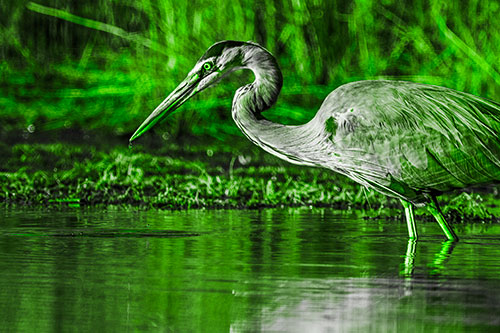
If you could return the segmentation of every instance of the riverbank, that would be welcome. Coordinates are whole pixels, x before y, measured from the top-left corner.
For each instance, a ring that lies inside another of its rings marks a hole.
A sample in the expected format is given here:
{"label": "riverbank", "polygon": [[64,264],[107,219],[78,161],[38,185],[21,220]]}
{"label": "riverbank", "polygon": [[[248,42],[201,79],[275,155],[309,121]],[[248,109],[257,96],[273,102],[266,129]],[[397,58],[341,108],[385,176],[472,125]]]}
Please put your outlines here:
{"label": "riverbank", "polygon": [[[266,207],[287,207],[292,206],[331,207],[345,209],[370,209],[399,208],[398,200],[386,197],[376,192],[365,189],[345,177],[323,169],[293,166],[251,146],[237,143],[232,148],[222,144],[191,143],[171,144],[137,146],[130,149],[123,145],[25,142],[1,147],[0,198],[1,205],[125,205],[167,209],[212,208],[229,209],[250,209]],[[442,197],[445,213],[454,220],[477,218],[484,220],[497,220],[494,216],[499,196],[491,187],[477,192],[446,195]]]}

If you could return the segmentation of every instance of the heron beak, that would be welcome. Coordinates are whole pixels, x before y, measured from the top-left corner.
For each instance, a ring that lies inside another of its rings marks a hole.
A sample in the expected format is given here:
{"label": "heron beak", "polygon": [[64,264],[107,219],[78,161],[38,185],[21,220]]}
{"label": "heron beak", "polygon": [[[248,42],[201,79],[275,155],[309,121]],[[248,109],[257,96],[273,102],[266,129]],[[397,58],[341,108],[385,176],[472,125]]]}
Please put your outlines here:
{"label": "heron beak", "polygon": [[198,92],[196,88],[200,80],[199,75],[195,73],[189,76],[180,84],[174,90],[149,116],[138,128],[129,140],[130,144],[150,129],[159,121],[172,113],[191,97]]}

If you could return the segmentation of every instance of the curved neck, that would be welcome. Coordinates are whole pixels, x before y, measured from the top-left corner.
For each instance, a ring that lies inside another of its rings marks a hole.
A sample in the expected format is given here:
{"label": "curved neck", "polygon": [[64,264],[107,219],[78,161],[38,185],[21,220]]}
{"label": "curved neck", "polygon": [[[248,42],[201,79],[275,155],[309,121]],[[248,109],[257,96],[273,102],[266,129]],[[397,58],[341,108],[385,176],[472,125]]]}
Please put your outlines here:
{"label": "curved neck", "polygon": [[283,80],[281,72],[274,57],[267,51],[260,47],[252,45],[244,45],[242,67],[252,70],[255,76],[255,81],[238,89],[235,94],[232,106],[232,116],[236,124],[248,139],[268,152],[292,163],[311,166],[315,165],[313,157],[298,153],[307,151],[313,141],[321,139],[314,132],[312,123],[298,126],[289,126],[271,122],[263,117],[260,113],[270,108],[276,102],[282,86]]}
{"label": "curved neck", "polygon": [[283,82],[282,74],[274,57],[266,50],[256,45],[247,44],[242,49],[243,56],[241,62],[241,68],[246,68],[252,70],[255,76],[255,81],[238,89],[233,100],[233,117],[236,112],[247,112],[253,115],[259,120],[261,117],[261,113],[271,107],[276,101],[281,90]]}

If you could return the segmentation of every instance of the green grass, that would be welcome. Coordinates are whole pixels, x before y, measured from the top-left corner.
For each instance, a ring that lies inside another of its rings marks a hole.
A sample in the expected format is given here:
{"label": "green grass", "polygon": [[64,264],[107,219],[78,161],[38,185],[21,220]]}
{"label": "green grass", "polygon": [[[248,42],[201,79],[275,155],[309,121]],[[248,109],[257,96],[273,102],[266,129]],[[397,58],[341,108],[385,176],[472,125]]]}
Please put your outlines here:
{"label": "green grass", "polygon": [[171,146],[167,157],[142,151],[140,146],[131,150],[121,147],[115,147],[106,151],[100,151],[91,146],[78,146],[67,144],[16,144],[4,165],[5,172],[0,174],[1,189],[0,200],[6,203],[27,204],[33,205],[72,202],[76,198],[80,204],[94,205],[99,204],[120,204],[143,205],[170,209],[211,207],[230,208],[251,208],[269,206],[340,205],[347,206],[350,201],[356,204],[366,199],[356,185],[344,179],[338,183],[346,183],[341,187],[335,182],[336,176],[323,170],[288,166],[282,166],[280,161],[275,160],[266,166],[261,166],[263,157],[256,150],[247,156],[218,151],[216,147],[191,147],[187,158],[179,147]]}
{"label": "green grass", "polygon": [[[36,1],[0,2],[1,11],[9,14],[0,18],[0,34],[3,38],[0,44],[0,116],[3,132],[26,130],[31,125],[33,130],[43,132],[69,128],[85,130],[101,130],[119,135],[132,133],[151,111],[184,77],[196,61],[211,44],[222,39],[253,40],[265,46],[276,56],[284,74],[284,87],[277,106],[267,114],[272,119],[287,123],[299,123],[311,118],[329,92],[343,83],[365,79],[401,79],[446,86],[500,101],[500,68],[497,59],[500,52],[500,7],[496,1],[436,1],[416,0],[403,2],[388,0],[325,1],[281,0],[257,2],[247,0],[195,2],[180,3],[172,0],[150,0],[138,2],[123,2],[111,0],[69,2],[40,0]],[[247,72],[224,81],[217,88],[206,91],[185,105],[159,129],[176,138],[184,136],[208,136],[229,142],[239,134],[230,118],[231,99],[236,88],[252,78]]]}
{"label": "green grass", "polygon": [[[369,216],[385,215],[399,218],[403,215],[398,200],[386,197],[376,192],[363,188],[346,178],[324,169],[293,166],[255,148],[249,148],[242,139],[234,148],[215,143],[209,145],[200,143],[166,144],[156,151],[140,146],[131,149],[121,146],[100,148],[96,145],[77,145],[69,143],[15,144],[10,151],[3,150],[0,177],[0,204],[6,206],[12,205],[49,206],[59,205],[80,206],[113,205],[168,209],[208,208],[251,208],[304,206],[370,210]],[[443,197],[444,210],[448,217],[456,222],[473,218],[486,221],[494,219],[489,211],[496,212],[497,193],[482,190],[482,193],[451,194]],[[426,213],[422,208],[419,213]]]}

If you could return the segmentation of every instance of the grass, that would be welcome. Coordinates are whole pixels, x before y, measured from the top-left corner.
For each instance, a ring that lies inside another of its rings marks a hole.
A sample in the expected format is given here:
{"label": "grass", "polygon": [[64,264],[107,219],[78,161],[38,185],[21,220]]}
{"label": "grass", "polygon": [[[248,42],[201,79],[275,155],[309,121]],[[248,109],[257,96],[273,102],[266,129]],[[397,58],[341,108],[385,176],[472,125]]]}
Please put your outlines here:
{"label": "grass", "polygon": [[361,193],[355,184],[348,182],[341,188],[335,182],[335,176],[323,170],[286,166],[276,160],[266,166],[261,166],[263,156],[255,151],[250,151],[247,156],[218,151],[216,147],[190,147],[187,157],[179,146],[169,146],[168,156],[142,151],[141,146],[130,150],[124,147],[114,147],[105,151],[98,150],[94,147],[65,144],[17,144],[12,149],[12,153],[3,164],[5,170],[0,175],[1,188],[0,201],[9,204],[26,204],[30,205],[60,203],[76,198],[80,204],[119,204],[142,205],[172,209],[209,207],[230,208],[243,208],[316,205],[345,205],[346,201],[359,204]]}
{"label": "grass", "polygon": [[[270,113],[270,118],[286,123],[299,123],[311,118],[329,92],[343,83],[366,79],[401,79],[446,86],[496,100],[500,99],[500,68],[497,60],[500,49],[500,7],[497,2],[415,0],[403,2],[384,0],[325,1],[281,0],[257,2],[245,0],[183,3],[171,0],[150,0],[138,2],[123,2],[111,0],[69,2],[61,0],[49,1],[0,2],[0,7],[10,14],[0,19],[0,36],[5,37],[0,45],[0,100],[2,131],[21,131],[30,127],[36,131],[76,128],[83,130],[102,130],[120,135],[133,132],[146,115],[180,82],[205,50],[214,42],[225,39],[253,40],[265,46],[276,56],[284,75],[284,87],[277,106]],[[176,117],[172,117],[163,127],[172,137],[204,135],[231,143],[237,133],[228,112],[234,90],[252,77],[244,73],[221,82],[218,88],[209,90],[185,105]]]}
{"label": "grass", "polygon": [[[113,205],[168,209],[209,208],[253,208],[303,206],[349,209],[371,209],[371,216],[393,214],[384,208],[399,208],[399,201],[362,187],[342,176],[323,169],[295,166],[282,161],[256,148],[251,147],[242,140],[231,147],[217,143],[208,144],[204,143],[165,144],[156,151],[139,145],[130,150],[123,145],[112,146],[86,145],[70,143],[20,143],[2,152],[0,179],[0,204],[6,206],[19,205],[42,206],[66,205],[74,207],[84,205]],[[491,209],[497,209],[498,194],[483,189],[482,193],[472,192],[443,196],[444,211],[454,222],[466,219],[493,220]]]}

